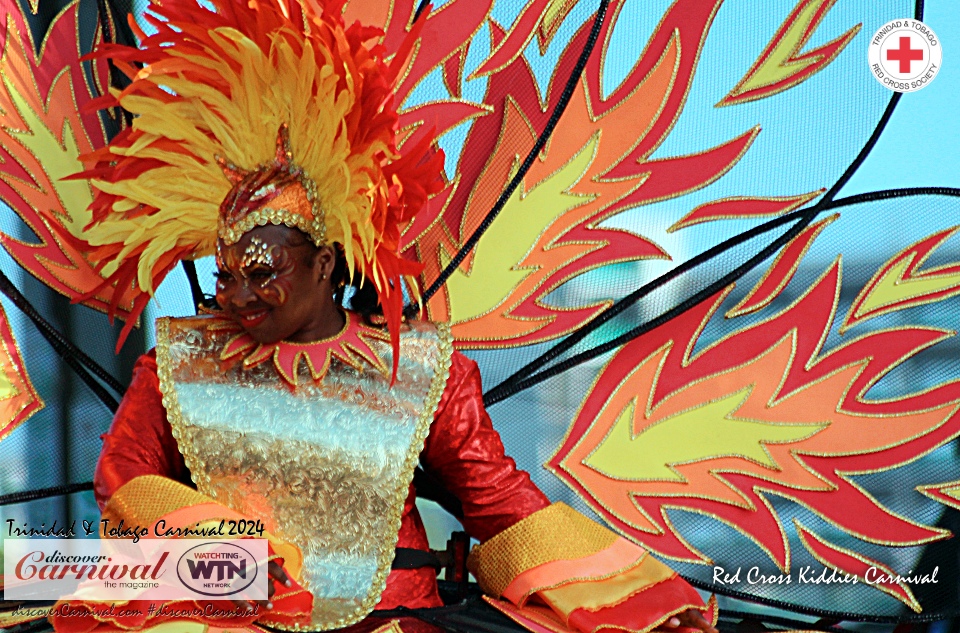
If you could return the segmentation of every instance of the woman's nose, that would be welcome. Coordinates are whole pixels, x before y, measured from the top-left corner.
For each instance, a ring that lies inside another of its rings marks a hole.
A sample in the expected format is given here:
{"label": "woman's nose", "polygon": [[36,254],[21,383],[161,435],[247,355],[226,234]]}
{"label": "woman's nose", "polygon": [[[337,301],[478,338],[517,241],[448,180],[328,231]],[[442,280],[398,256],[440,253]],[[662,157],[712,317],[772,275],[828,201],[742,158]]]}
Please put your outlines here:
{"label": "woman's nose", "polygon": [[256,300],[256,296],[249,287],[248,281],[245,279],[240,283],[238,284],[236,289],[230,298],[232,304],[237,307],[242,307]]}

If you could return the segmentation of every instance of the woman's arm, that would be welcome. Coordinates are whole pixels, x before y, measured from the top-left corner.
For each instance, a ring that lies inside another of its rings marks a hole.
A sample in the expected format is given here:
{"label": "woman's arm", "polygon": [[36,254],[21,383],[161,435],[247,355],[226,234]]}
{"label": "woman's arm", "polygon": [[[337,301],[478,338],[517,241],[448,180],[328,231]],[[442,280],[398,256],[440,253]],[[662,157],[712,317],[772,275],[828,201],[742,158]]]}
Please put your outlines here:
{"label": "woman's arm", "polygon": [[504,454],[502,442],[484,409],[479,372],[475,363],[457,352],[453,355],[451,373],[420,461],[463,503],[465,530],[483,543],[471,553],[471,569],[487,593],[507,599],[522,610],[513,614],[522,618],[524,604],[534,595],[551,607],[562,627],[572,631],[590,631],[607,626],[624,630],[648,631],[656,627],[698,629],[704,633],[717,633],[712,623],[715,613],[714,604],[704,605],[700,596],[682,578],[637,546],[562,504],[551,504],[524,472],[517,469],[515,462]]}
{"label": "woman's arm", "polygon": [[95,494],[98,505],[102,509],[111,496],[122,486],[139,475],[159,475],[190,485],[190,476],[168,423],[159,386],[155,353],[151,351],[139,358],[134,368],[132,380],[121,402],[109,431],[102,436],[103,445],[94,476]]}
{"label": "woman's arm", "polygon": [[483,406],[480,374],[475,362],[455,351],[453,355],[447,386],[439,404],[421,458],[424,467],[443,482],[444,486],[460,500],[464,509],[463,525],[471,536],[484,541],[531,514],[549,505],[549,501],[533,483],[527,473],[518,469],[513,459],[505,455],[502,442]]}

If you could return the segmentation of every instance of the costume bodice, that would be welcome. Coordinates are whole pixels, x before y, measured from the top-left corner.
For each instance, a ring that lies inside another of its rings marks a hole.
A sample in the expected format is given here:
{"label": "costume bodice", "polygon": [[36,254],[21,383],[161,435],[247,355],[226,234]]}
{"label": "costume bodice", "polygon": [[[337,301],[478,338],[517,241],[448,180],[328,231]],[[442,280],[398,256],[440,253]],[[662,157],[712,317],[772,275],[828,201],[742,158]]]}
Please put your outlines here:
{"label": "costume bodice", "polygon": [[[339,628],[360,620],[373,609],[383,591],[394,553],[403,506],[415,466],[447,379],[452,349],[447,329],[414,322],[401,334],[396,382],[391,386],[392,347],[377,330],[353,332],[376,355],[375,362],[359,362],[348,346],[326,358],[326,370],[299,359],[309,345],[293,345],[293,383],[280,369],[280,362],[251,365],[239,359],[224,360],[236,339],[219,318],[210,316],[157,320],[157,363],[163,400],[178,444],[199,490],[240,513],[263,520],[268,531],[300,547],[304,557],[302,584],[313,596],[313,611],[298,628],[313,630]],[[352,314],[343,333],[361,326]]]}

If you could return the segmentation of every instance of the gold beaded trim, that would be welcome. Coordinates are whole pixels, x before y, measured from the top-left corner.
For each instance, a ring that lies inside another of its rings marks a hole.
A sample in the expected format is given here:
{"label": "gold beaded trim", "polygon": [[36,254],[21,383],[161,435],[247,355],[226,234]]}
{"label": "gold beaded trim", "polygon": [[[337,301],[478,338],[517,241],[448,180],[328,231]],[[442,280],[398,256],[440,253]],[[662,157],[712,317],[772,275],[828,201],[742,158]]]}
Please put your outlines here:
{"label": "gold beaded trim", "polygon": [[[279,138],[288,163],[283,170],[296,177],[303,188],[311,208],[313,219],[309,220],[302,214],[283,208],[264,207],[248,214],[231,226],[226,226],[222,214],[218,222],[218,236],[228,246],[237,243],[244,234],[257,226],[282,225],[298,229],[308,235],[316,247],[326,244],[325,212],[318,195],[316,182],[304,174],[303,170],[292,161],[292,152],[289,148],[289,140],[283,127]],[[238,170],[231,163],[224,163],[229,169]]]}
{"label": "gold beaded trim", "polygon": [[162,399],[162,403],[166,411],[172,434],[184,459],[192,480],[200,488],[209,484],[209,475],[202,477],[206,471],[194,457],[193,452],[181,449],[185,444],[186,423],[182,415],[180,404],[173,384],[172,365],[170,358],[169,316],[156,319],[156,355],[158,371],[158,378]]}
{"label": "gold beaded trim", "polygon": [[390,573],[401,526],[403,509],[409,492],[409,485],[411,481],[436,411],[446,386],[452,361],[453,345],[449,325],[437,322],[438,350],[438,359],[435,373],[424,401],[423,409],[417,422],[414,439],[405,460],[403,470],[408,475],[400,480],[408,483],[399,485],[392,499],[390,520],[388,524],[392,536],[387,537],[390,546],[381,549],[378,556],[378,569],[371,585],[371,591],[351,615],[331,622],[324,622],[317,625],[284,624],[265,622],[271,627],[279,630],[299,632],[338,629],[347,627],[360,621],[372,612],[385,589],[387,577]]}
{"label": "gold beaded trim", "polygon": [[356,618],[342,624],[338,624],[336,628],[348,625],[360,620],[371,612],[379,601],[386,586],[386,579],[391,570],[399,535],[405,503],[413,476],[436,412],[447,383],[452,360],[453,345],[450,327],[444,323],[437,323],[438,355],[436,371],[424,401],[422,410],[418,420],[414,439],[405,459],[403,471],[407,475],[400,480],[407,483],[398,486],[391,506],[390,531],[392,538],[388,537],[391,546],[381,549],[378,562],[378,571],[373,583],[373,590],[357,609]]}
{"label": "gold beaded trim", "polygon": [[[344,628],[358,622],[372,612],[386,587],[387,576],[390,572],[399,536],[405,502],[413,475],[434,417],[447,383],[452,362],[453,340],[449,325],[444,323],[436,323],[438,355],[436,369],[417,421],[413,440],[404,462],[403,471],[405,475],[393,496],[388,526],[391,533],[385,537],[390,545],[381,549],[378,556],[378,568],[371,584],[371,591],[350,616],[333,621],[309,625],[269,623],[272,628],[287,631],[317,631]],[[170,357],[170,318],[164,317],[156,320],[156,348],[159,380],[162,399],[174,437],[178,443],[178,448],[184,446],[184,437],[186,425],[174,387]],[[209,482],[209,476],[195,463],[193,454],[180,448],[195,484],[200,488]]]}
{"label": "gold beaded trim", "polygon": [[[257,226],[265,226],[269,224],[299,229],[306,234],[317,247],[323,246],[326,242],[326,229],[322,211],[311,221],[300,214],[295,213],[283,208],[277,209],[265,207],[250,213],[231,227],[223,227],[219,232],[219,236],[227,246],[235,244],[240,240],[242,236]],[[319,205],[315,205],[315,214],[319,208]]]}

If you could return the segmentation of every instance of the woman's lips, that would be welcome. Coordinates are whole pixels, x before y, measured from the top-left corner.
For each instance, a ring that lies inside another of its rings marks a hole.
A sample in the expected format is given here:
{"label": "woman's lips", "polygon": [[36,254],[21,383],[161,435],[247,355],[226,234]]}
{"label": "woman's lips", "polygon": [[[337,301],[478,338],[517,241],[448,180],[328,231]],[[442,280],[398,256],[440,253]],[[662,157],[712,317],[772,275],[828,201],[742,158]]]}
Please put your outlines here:
{"label": "woman's lips", "polygon": [[263,322],[267,317],[270,311],[265,309],[263,310],[251,311],[237,314],[240,324],[246,329],[254,328]]}

